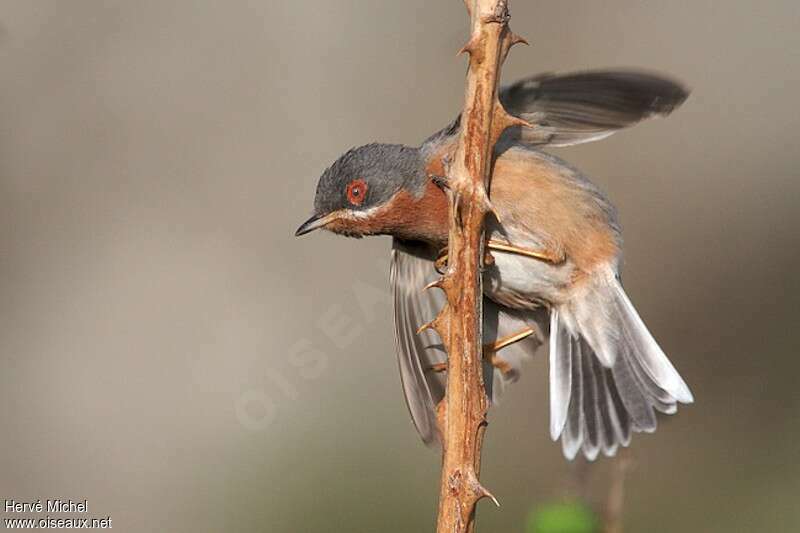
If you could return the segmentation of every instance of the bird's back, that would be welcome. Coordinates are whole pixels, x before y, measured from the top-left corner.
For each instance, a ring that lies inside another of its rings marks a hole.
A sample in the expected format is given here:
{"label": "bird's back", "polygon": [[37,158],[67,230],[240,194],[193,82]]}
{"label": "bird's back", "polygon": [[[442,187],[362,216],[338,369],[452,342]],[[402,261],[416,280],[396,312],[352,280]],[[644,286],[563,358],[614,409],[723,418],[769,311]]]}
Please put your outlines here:
{"label": "bird's back", "polygon": [[574,275],[591,272],[597,265],[611,263],[615,265],[621,250],[621,238],[615,210],[604,194],[582,174],[555,156],[522,145],[513,145],[500,153],[495,163],[490,195],[500,222],[489,221],[489,230],[499,238],[504,236],[514,245],[545,249],[565,258],[575,271]]}

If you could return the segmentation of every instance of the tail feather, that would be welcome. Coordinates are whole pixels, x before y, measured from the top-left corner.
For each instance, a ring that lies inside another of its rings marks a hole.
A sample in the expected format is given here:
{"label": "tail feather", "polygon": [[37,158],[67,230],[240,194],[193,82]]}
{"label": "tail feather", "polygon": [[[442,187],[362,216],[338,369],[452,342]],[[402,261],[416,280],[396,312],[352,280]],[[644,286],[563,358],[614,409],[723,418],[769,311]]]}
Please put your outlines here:
{"label": "tail feather", "polygon": [[583,420],[584,394],[583,379],[583,367],[581,363],[581,355],[580,344],[571,342],[568,356],[571,357],[572,383],[572,388],[570,401],[568,407],[567,420],[562,441],[564,453],[568,458],[573,458],[577,453],[583,440],[585,431]]}
{"label": "tail feather", "polygon": [[614,279],[612,286],[616,294],[615,300],[624,331],[629,337],[631,344],[637,347],[639,351],[639,360],[647,374],[660,386],[676,400],[682,403],[693,403],[693,397],[687,385],[656,342],[631,303],[618,281]]}
{"label": "tail feather", "polygon": [[[605,391],[607,394],[607,408],[603,410],[608,413],[613,425],[614,430],[613,434],[607,434],[608,441],[614,443],[614,451],[616,451],[616,445],[620,445],[627,447],[630,443],[632,427],[632,421],[622,401],[613,379],[611,371],[607,368],[603,368]],[[613,455],[612,452],[607,455]]]}
{"label": "tail feather", "polygon": [[675,399],[666,391],[655,382],[646,372],[641,361],[633,354],[629,348],[632,344],[630,339],[626,337],[626,346],[623,356],[628,367],[639,388],[646,396],[654,409],[666,414],[673,414],[677,408]]}
{"label": "tail feather", "polygon": [[[565,412],[567,418],[561,435],[564,454],[569,459],[573,459],[580,450],[588,460],[594,460],[601,451],[608,456],[613,456],[620,445],[627,446],[630,441],[630,418],[626,409],[620,399],[615,400],[616,388],[609,371],[602,366],[585,340],[581,339],[569,344],[571,377],[569,382],[576,385],[571,387],[571,395],[560,409]],[[557,433],[554,438],[559,438]]]}
{"label": "tail feather", "polygon": [[572,344],[570,335],[564,321],[560,320],[560,314],[558,308],[551,310],[549,370],[550,394],[550,432],[553,440],[557,440],[564,429],[572,390]]}
{"label": "tail feather", "polygon": [[677,403],[690,403],[694,400],[688,387],[653,338],[636,312],[613,273],[609,270],[597,274],[591,286],[577,294],[573,301],[553,309],[551,313],[550,360],[551,406],[551,436],[555,440],[561,437],[565,456],[571,460],[581,450],[587,459],[594,460],[601,450],[605,455],[613,455],[620,446],[628,446],[631,432],[653,432],[657,425],[655,410],[669,415],[677,411]]}
{"label": "tail feather", "polygon": [[615,384],[620,394],[623,404],[635,425],[635,430],[642,432],[654,432],[657,425],[656,417],[652,407],[651,398],[637,378],[633,369],[629,350],[625,350],[622,357],[618,358],[612,369],[612,373]]}
{"label": "tail feather", "polygon": [[603,365],[607,367],[613,366],[619,350],[619,341],[620,333],[617,329],[608,327],[609,323],[614,320],[612,314],[615,310],[615,303],[610,299],[614,297],[603,285],[599,284],[584,287],[580,297],[576,298],[571,307],[571,313],[567,314],[570,319],[568,325],[573,332],[580,330],[581,335],[589,344]]}
{"label": "tail feather", "polygon": [[597,399],[596,410],[598,414],[599,424],[600,446],[604,454],[608,456],[614,455],[618,446],[618,442],[629,439],[629,430],[625,433],[619,421],[619,417],[608,387],[607,378],[605,370],[596,358],[589,358],[592,365],[592,372],[596,381]]}
{"label": "tail feather", "polygon": [[584,383],[583,404],[583,414],[585,429],[584,441],[582,447],[584,453],[589,460],[594,460],[598,455],[600,448],[600,434],[601,428],[599,412],[599,400],[597,382],[597,377],[594,371],[591,353],[583,342],[581,348],[581,352],[582,374]]}

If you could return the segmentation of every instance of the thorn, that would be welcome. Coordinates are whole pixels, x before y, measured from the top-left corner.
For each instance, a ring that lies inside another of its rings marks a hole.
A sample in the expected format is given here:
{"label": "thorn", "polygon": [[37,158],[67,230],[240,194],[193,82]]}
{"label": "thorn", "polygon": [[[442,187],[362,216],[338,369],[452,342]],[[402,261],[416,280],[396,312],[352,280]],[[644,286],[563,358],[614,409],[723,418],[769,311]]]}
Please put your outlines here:
{"label": "thorn", "polygon": [[508,113],[497,100],[495,104],[497,111],[499,120],[504,128],[510,128],[508,127],[518,126],[530,128],[534,128],[534,125],[522,118]]}
{"label": "thorn", "polygon": [[510,41],[511,45],[512,46],[516,44],[524,44],[527,46],[531,45],[530,44],[526,39],[519,35],[515,33],[511,32],[510,37],[511,37]]}
{"label": "thorn", "polygon": [[481,206],[485,214],[486,213],[494,213],[495,209],[491,201],[486,193],[485,189],[484,189],[481,196]]}
{"label": "thorn", "polygon": [[486,497],[490,498],[496,506],[496,507],[500,508],[500,504],[496,497],[482,485],[478,482],[479,498]]}
{"label": "thorn", "polygon": [[446,305],[435,318],[419,327],[416,332],[418,335],[422,333],[427,330],[432,329],[438,333],[442,331],[442,327],[445,322],[446,318],[441,317],[445,313]]}
{"label": "thorn", "polygon": [[463,45],[461,49],[460,48],[456,55],[457,57],[461,55],[466,52],[472,54],[474,47],[475,41],[474,43],[474,38],[471,38],[467,43]]}
{"label": "thorn", "polygon": [[518,116],[512,115],[506,111],[498,99],[495,99],[494,104],[494,112],[492,128],[493,134],[498,138],[501,136],[502,132],[509,128],[517,126],[525,128],[535,129],[537,127],[530,122]]}
{"label": "thorn", "polygon": [[476,201],[481,210],[484,215],[494,211],[494,207],[489,198],[485,188],[481,187],[476,193],[477,198],[475,198]]}
{"label": "thorn", "polygon": [[503,221],[495,207],[490,200],[490,203],[489,208],[487,212],[492,214],[502,227]]}
{"label": "thorn", "polygon": [[422,291],[426,291],[433,288],[438,288],[444,290],[444,280],[443,278],[439,278],[429,283],[425,286],[423,287]]}
{"label": "thorn", "polygon": [[445,303],[439,313],[433,321],[435,324],[436,331],[443,340],[446,337],[448,333],[450,321],[448,316],[449,308],[449,303]]}

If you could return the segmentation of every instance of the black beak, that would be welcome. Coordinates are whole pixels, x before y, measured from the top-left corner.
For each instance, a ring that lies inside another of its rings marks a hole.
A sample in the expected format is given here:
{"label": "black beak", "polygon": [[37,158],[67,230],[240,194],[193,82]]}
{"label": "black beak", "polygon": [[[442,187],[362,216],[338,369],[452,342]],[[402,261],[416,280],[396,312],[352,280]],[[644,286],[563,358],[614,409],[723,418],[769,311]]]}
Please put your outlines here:
{"label": "black beak", "polygon": [[332,220],[330,215],[325,216],[316,214],[311,217],[298,228],[295,233],[295,236],[299,236],[303,235],[320,228],[324,226]]}

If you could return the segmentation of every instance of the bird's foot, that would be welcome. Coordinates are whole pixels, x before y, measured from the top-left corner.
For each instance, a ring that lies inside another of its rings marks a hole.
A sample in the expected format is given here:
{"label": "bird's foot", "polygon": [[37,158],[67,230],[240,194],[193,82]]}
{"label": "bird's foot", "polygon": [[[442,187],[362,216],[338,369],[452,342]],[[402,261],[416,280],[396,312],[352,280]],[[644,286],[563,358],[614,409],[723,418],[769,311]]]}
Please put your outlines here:
{"label": "bird's foot", "polygon": [[443,372],[447,370],[447,365],[446,361],[441,363],[437,363],[432,365],[428,367],[428,370],[435,373],[439,373]]}
{"label": "bird's foot", "polygon": [[513,368],[511,364],[507,361],[501,357],[497,355],[494,351],[487,351],[487,347],[491,345],[484,345],[484,353],[483,357],[485,361],[489,362],[492,366],[499,370],[505,375],[508,375],[513,372]]}
{"label": "bird's foot", "polygon": [[[483,359],[499,370],[505,375],[511,374],[515,370],[509,362],[498,355],[498,351],[514,343],[524,339],[534,334],[535,330],[529,327],[523,329],[516,333],[504,337],[497,340],[493,343],[488,343],[483,345]],[[430,365],[427,370],[435,373],[439,373],[447,371],[448,367],[447,361]]]}
{"label": "bird's foot", "polygon": [[[444,275],[448,262],[448,248],[446,247],[440,251],[434,264],[436,271],[440,274]],[[484,259],[483,266],[489,266],[495,264],[495,259],[488,248],[484,250]]]}

